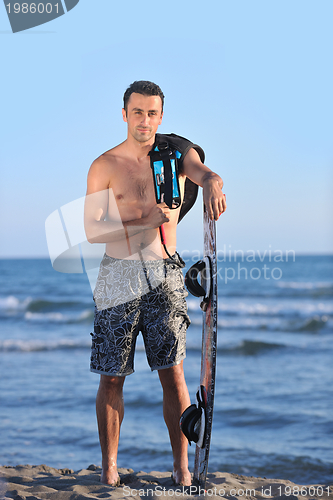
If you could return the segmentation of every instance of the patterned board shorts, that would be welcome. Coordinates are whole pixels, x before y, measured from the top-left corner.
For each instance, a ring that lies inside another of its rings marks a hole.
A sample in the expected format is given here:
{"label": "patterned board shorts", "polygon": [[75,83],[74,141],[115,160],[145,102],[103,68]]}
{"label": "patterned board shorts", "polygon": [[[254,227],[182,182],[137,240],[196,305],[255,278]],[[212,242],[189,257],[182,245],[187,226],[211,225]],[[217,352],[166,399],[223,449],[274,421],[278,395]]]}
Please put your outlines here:
{"label": "patterned board shorts", "polygon": [[186,330],[190,323],[187,311],[186,297],[188,294],[184,287],[184,282],[181,268],[170,259],[145,261],[115,259],[105,254],[101,263],[94,294],[95,307],[94,328],[92,335],[92,345],[90,370],[96,373],[113,376],[126,376],[134,372],[134,355],[136,339],[140,331],[142,332],[148,363],[152,370],[166,368],[179,364],[186,355]]}

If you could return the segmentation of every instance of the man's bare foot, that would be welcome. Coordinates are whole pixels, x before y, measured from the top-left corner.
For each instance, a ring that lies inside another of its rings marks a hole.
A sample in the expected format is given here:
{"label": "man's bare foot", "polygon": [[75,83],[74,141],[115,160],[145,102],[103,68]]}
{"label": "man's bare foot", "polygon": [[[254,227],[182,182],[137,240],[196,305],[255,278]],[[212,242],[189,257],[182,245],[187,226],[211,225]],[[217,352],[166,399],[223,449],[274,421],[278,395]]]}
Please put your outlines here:
{"label": "man's bare foot", "polygon": [[120,485],[120,478],[117,471],[117,468],[112,467],[112,468],[106,470],[102,469],[101,477],[100,479],[101,483],[116,487]]}
{"label": "man's bare foot", "polygon": [[191,475],[188,469],[186,468],[187,469],[183,469],[173,470],[172,478],[175,484],[175,485],[186,486],[191,486]]}

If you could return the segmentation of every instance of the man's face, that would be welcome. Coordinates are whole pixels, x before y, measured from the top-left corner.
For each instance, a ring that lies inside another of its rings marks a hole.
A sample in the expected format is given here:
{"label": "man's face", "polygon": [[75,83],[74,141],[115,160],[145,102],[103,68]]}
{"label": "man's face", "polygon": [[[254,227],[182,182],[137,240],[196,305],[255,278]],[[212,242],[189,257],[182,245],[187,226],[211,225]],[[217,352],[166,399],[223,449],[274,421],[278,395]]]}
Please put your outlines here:
{"label": "man's face", "polygon": [[123,108],[122,112],[124,121],[128,123],[128,133],[139,142],[146,142],[153,138],[158,128],[162,121],[162,102],[160,96],[147,96],[136,93],[132,93],[129,99],[127,107],[127,113]]}

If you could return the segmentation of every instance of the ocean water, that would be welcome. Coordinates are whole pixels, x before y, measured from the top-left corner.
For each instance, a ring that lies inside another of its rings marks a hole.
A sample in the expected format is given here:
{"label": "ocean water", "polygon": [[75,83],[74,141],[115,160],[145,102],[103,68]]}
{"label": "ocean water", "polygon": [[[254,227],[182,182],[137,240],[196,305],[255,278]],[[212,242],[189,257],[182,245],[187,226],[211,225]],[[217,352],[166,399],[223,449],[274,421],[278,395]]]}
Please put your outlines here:
{"label": "ocean water", "polygon": [[[253,260],[240,256],[235,260],[222,255],[219,259],[219,301],[216,394],[209,469],[248,475],[288,479],[302,484],[319,483],[324,484],[332,480],[333,464],[332,440],[333,430],[333,362],[333,256],[284,256],[275,260],[269,255],[258,255]],[[54,467],[68,467],[76,470],[101,461],[95,414],[95,398],[100,376],[89,372],[90,345],[93,320],[92,294],[86,274],[63,274],[53,271],[49,259],[0,260],[0,360],[1,366],[0,399],[1,464],[8,465],[45,463]],[[172,456],[167,432],[162,415],[162,392],[156,372],[151,372],[146,361],[143,344],[139,341],[135,361],[135,373],[127,378],[124,388],[125,415],[120,438],[118,465],[136,470],[172,470]],[[192,323],[187,334],[187,358],[183,364],[192,402],[199,382],[202,315],[198,299],[188,296],[188,307]],[[189,450],[191,471],[194,463],[194,445]],[[194,263],[187,257],[187,267]]]}

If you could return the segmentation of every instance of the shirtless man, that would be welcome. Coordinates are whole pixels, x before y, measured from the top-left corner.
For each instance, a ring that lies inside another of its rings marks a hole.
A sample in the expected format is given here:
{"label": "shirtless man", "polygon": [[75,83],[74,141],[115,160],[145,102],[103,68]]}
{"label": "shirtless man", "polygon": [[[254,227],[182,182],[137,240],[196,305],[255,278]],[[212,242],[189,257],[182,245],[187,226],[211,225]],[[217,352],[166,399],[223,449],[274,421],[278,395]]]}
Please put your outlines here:
{"label": "shirtless man", "polygon": [[[163,360],[160,354],[148,356],[149,342],[156,336],[164,342],[163,335],[170,336],[170,331],[161,333],[164,312],[153,312],[159,322],[147,324],[148,338],[144,337],[148,360],[152,369],[157,369],[163,390],[163,411],[170,438],[174,461],[173,468],[173,478],[176,484],[191,485],[191,477],[188,469],[187,440],[180,430],[179,423],[180,415],[191,404],[183,372],[183,359],[185,355],[185,335],[189,320],[187,315],[184,289],[180,267],[173,265],[162,247],[158,228],[163,224],[169,253],[174,255],[176,248],[176,229],[180,208],[171,211],[165,203],[156,204],[153,178],[148,154],[152,148],[157,130],[162,121],[164,96],[159,87],[151,82],[135,82],[126,91],[124,97],[123,119],[127,124],[127,140],[103,154],[93,162],[88,174],[85,214],[85,226],[88,242],[93,243],[106,243],[106,253],[102,262],[94,296],[96,304],[93,342],[95,357],[92,361],[91,370],[100,374],[100,384],[96,401],[96,408],[102,457],[102,467],[101,482],[112,485],[118,485],[117,456],[120,428],[124,414],[123,387],[125,376],[133,372],[132,359],[135,348],[126,344],[125,350],[131,351],[127,358],[122,350],[118,361],[105,359],[116,352],[116,347],[108,347],[113,352],[106,354],[105,345],[110,345],[110,336],[119,340],[120,330],[124,332],[126,316],[126,328],[134,330],[120,335],[135,337],[142,324],[133,326],[136,317],[130,308],[134,303],[139,310],[144,307],[137,297],[121,300],[116,304],[98,302],[98,297],[105,298],[113,287],[106,287],[108,283],[121,288],[115,293],[116,299],[125,291],[121,289],[122,283],[133,269],[133,281],[130,288],[143,286],[135,281],[140,266],[144,264],[145,276],[151,277],[157,268],[162,266],[171,283],[169,287],[157,286],[147,292],[161,294],[161,303],[165,304],[164,295],[170,293],[172,308],[168,313],[171,317],[175,309],[178,323],[173,318],[169,325],[175,338],[174,342],[182,352],[176,352],[174,344]],[[203,197],[210,218],[217,220],[226,208],[225,198],[222,192],[223,180],[202,163],[197,152],[192,147],[185,156],[179,182],[183,197],[186,176],[203,189]],[[125,265],[124,279],[119,279],[119,273]],[[115,316],[121,324],[118,331],[115,325]],[[100,332],[108,324],[108,332]],[[111,276],[115,268],[117,273],[116,277]],[[182,295],[174,296],[176,290]]]}

